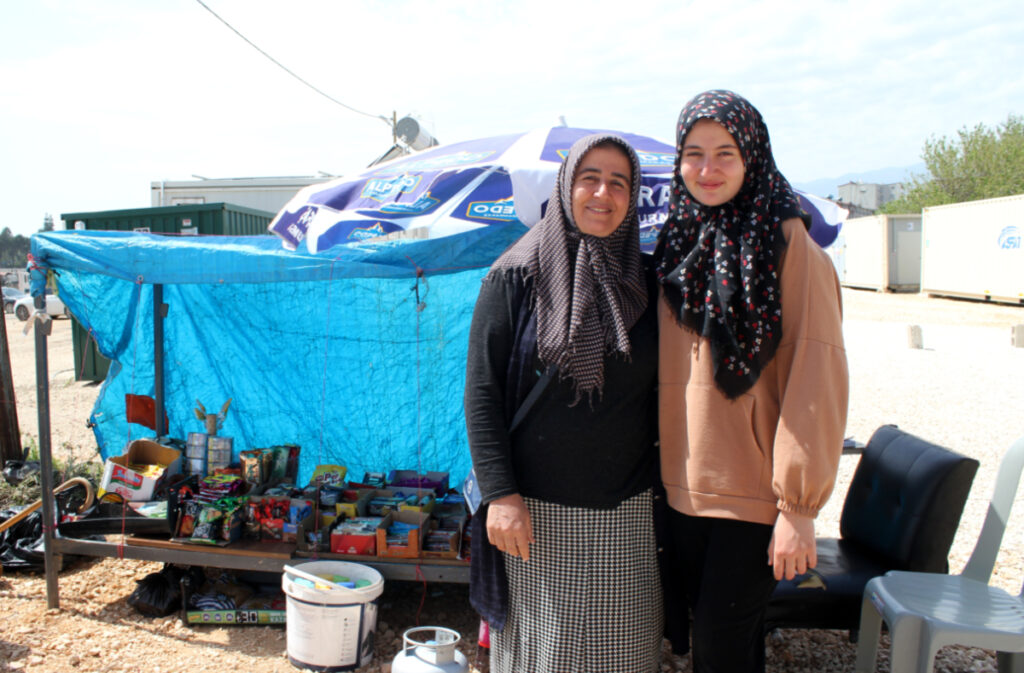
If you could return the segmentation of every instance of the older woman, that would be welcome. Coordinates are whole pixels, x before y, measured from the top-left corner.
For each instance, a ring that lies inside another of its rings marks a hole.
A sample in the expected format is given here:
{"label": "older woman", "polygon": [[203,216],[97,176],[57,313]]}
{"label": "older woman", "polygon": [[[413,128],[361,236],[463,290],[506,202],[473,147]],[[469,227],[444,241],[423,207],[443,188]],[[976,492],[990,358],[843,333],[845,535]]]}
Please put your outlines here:
{"label": "older woman", "polygon": [[763,671],[763,614],[777,581],[805,571],[816,564],[814,519],[830,495],[835,480],[846,422],[848,379],[841,324],[841,290],[831,261],[808,236],[795,193],[775,165],[765,124],[755,107],[734,92],[715,90],[699,94],[682,109],[678,125],[678,152],[669,213],[655,255],[664,300],[659,301],[661,474],[667,494],[675,556],[682,560],[676,572],[686,595],[668,601],[673,612],[692,610],[694,671]]}
{"label": "older woman", "polygon": [[475,605],[491,623],[491,670],[498,672],[645,672],[658,670],[663,617],[652,518],[657,471],[656,412],[657,332],[653,278],[641,261],[636,207],[641,172],[635,151],[615,135],[593,135],[575,142],[562,166],[544,218],[500,257],[482,283],[470,333],[465,406],[471,453],[484,504],[474,518],[472,590]]}

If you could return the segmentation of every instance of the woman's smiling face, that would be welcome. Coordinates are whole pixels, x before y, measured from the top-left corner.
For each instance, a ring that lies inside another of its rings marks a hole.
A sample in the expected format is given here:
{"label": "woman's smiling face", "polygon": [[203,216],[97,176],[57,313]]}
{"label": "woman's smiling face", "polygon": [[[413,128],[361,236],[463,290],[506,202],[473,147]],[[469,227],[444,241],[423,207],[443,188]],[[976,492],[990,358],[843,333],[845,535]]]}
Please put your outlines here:
{"label": "woman's smiling face", "polygon": [[691,196],[705,206],[717,206],[728,202],[738,194],[743,184],[745,168],[741,153],[732,135],[719,123],[710,119],[701,119],[695,123],[684,140],[680,168],[680,175]]}
{"label": "woman's smiling face", "polygon": [[585,154],[578,166],[572,187],[572,215],[577,227],[582,233],[605,238],[615,232],[622,223],[630,207],[632,172],[630,162],[624,151],[618,147],[599,145]]}

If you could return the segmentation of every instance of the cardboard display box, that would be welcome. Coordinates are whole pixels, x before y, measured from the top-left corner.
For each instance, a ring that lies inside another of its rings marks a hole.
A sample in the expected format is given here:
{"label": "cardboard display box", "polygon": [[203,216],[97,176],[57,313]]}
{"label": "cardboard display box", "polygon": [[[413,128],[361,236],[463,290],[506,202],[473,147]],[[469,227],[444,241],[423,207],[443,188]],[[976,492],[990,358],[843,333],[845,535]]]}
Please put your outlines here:
{"label": "cardboard display box", "polygon": [[[399,511],[409,511],[431,513],[435,505],[435,498],[432,492],[427,492],[419,491],[420,495],[419,499],[414,503],[404,502],[399,507]],[[414,489],[409,490],[399,490],[395,493],[402,494],[414,495],[418,492]]]}
{"label": "cardboard display box", "polygon": [[192,625],[247,626],[285,625],[286,621],[285,596],[280,590],[274,594],[273,599],[249,601],[240,608],[223,610],[201,610],[189,606],[192,590],[187,582],[183,581],[181,585],[182,597],[181,619],[183,624]]}
{"label": "cardboard display box", "polygon": [[368,515],[368,505],[375,491],[371,489],[345,489],[339,496],[335,506],[337,515],[343,514],[349,518],[363,517]]}
{"label": "cardboard display box", "polygon": [[[377,557],[414,558],[420,556],[421,543],[429,528],[429,514],[425,513],[408,511],[391,511],[383,520],[377,530]],[[407,545],[388,544],[388,537],[387,528],[395,521],[415,526],[409,533]]]}
{"label": "cardboard display box", "polygon": [[407,491],[414,490],[433,491],[437,497],[443,497],[449,488],[449,472],[429,471],[424,474],[420,474],[414,470],[393,470],[388,474],[387,482],[390,489]]}
{"label": "cardboard display box", "polygon": [[337,517],[332,513],[321,512],[319,526],[315,525],[314,513],[307,516],[298,526],[296,545],[297,550],[303,552],[325,552],[330,550],[330,534]]}
{"label": "cardboard display box", "polygon": [[342,527],[348,522],[338,522],[330,537],[330,549],[332,553],[356,555],[377,555],[378,547],[378,530],[384,519],[380,517],[360,517],[355,521],[363,521],[374,526],[373,531],[366,534],[358,534],[345,532]]}
{"label": "cardboard display box", "polygon": [[[143,501],[152,500],[154,492],[171,476],[180,472],[181,462],[181,452],[147,439],[139,439],[131,442],[123,455],[110,458],[105,461],[104,471],[97,494],[98,498],[109,492],[117,494],[129,501]],[[152,465],[165,467],[151,470],[144,474],[128,466]]]}
{"label": "cardboard display box", "polygon": [[[466,517],[454,517],[445,522],[440,522],[441,526],[435,530],[428,532],[425,539],[425,543],[422,555],[427,558],[459,558],[463,536],[466,523]],[[443,540],[446,545],[444,549],[430,549],[431,543],[434,539]]]}

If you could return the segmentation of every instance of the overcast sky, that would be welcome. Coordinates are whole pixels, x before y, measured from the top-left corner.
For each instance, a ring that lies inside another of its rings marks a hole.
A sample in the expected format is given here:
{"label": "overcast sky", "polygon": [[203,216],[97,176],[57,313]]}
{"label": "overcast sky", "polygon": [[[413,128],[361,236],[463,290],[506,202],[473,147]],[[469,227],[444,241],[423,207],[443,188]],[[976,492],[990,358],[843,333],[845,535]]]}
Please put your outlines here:
{"label": "overcast sky", "polygon": [[923,141],[981,123],[993,126],[1024,110],[1024,7],[1019,0],[896,0],[745,2],[505,0],[401,0],[204,0],[205,4],[256,45],[311,84],[365,115],[341,107],[297,80],[244,41],[195,0],[5,1],[0,39],[0,142],[3,225],[24,236],[40,229],[45,214],[150,206],[151,181],[254,176],[338,175],[357,171],[392,146],[391,128],[379,117],[414,115],[442,143],[559,124],[560,115],[572,126],[630,131],[672,142],[678,109],[695,94],[709,88],[730,88],[747,97],[766,117],[779,167],[795,183],[918,163]]}

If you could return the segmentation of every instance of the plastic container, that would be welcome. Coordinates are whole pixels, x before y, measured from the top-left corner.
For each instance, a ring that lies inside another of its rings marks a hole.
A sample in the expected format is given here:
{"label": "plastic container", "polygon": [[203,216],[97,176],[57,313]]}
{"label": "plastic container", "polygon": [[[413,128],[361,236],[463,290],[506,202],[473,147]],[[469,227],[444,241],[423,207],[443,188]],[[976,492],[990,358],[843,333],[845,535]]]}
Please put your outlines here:
{"label": "plastic container", "polygon": [[[317,561],[294,565],[294,569],[286,567],[282,576],[282,587],[286,597],[286,634],[288,659],[294,666],[320,671],[349,671],[368,664],[373,660],[376,622],[378,609],[377,600],[383,590],[384,580],[380,573],[374,569],[360,564],[338,561]],[[308,586],[308,575],[344,576],[355,582],[362,580],[368,584],[353,589],[320,583],[312,587]]]}

